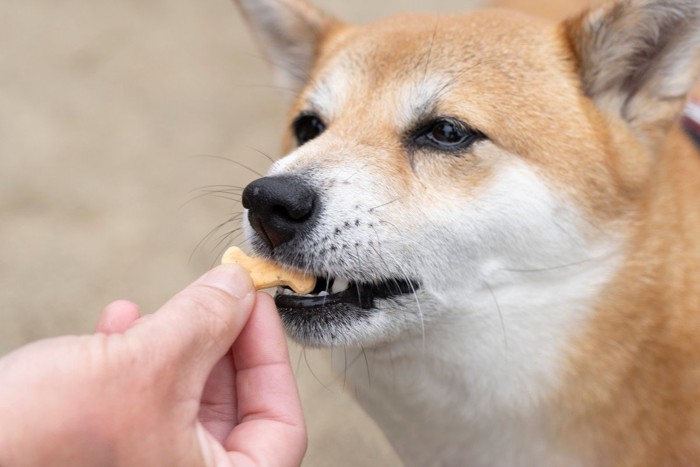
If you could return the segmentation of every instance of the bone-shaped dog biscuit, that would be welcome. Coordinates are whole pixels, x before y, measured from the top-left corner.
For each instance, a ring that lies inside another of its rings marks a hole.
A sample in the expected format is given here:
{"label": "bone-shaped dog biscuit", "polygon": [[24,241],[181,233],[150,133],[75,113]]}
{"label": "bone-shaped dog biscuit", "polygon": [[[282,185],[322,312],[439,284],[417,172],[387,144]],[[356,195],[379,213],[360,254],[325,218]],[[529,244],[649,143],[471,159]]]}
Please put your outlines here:
{"label": "bone-shaped dog biscuit", "polygon": [[234,263],[242,267],[248,271],[251,276],[255,288],[259,290],[279,286],[285,286],[289,287],[297,293],[302,294],[310,293],[314,289],[316,280],[314,276],[286,269],[281,265],[262,258],[258,258],[247,256],[239,247],[231,247],[223,254],[221,264],[227,264]]}

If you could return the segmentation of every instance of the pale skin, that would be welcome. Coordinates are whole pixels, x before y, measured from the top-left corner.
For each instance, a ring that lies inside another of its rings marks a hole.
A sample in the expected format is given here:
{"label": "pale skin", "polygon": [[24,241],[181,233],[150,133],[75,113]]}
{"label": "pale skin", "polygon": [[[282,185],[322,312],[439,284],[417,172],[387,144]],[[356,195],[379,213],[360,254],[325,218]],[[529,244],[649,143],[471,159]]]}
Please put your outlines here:
{"label": "pale skin", "polygon": [[289,362],[283,329],[270,296],[254,291],[248,274],[236,265],[218,266],[174,297],[155,313],[141,317],[137,305],[126,301],[114,302],[103,309],[95,335],[54,337],[30,344],[0,358],[0,466],[173,466],[299,466],[306,448],[306,431],[298,393]]}

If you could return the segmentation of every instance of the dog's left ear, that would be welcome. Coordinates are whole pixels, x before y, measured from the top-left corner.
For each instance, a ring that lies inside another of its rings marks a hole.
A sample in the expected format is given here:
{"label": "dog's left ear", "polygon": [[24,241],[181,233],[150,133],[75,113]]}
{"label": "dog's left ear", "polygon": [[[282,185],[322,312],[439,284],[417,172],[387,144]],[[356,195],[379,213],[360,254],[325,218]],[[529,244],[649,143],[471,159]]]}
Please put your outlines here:
{"label": "dog's left ear", "polygon": [[681,113],[687,96],[700,73],[700,0],[624,0],[583,14],[564,22],[564,32],[575,57],[584,93],[603,109],[623,118],[636,134],[652,148],[658,143]]}
{"label": "dog's left ear", "polygon": [[319,51],[319,47],[323,37],[333,26],[339,24],[336,20],[302,0],[235,0],[267,57],[272,63],[278,84],[299,91],[308,80],[311,70]]}

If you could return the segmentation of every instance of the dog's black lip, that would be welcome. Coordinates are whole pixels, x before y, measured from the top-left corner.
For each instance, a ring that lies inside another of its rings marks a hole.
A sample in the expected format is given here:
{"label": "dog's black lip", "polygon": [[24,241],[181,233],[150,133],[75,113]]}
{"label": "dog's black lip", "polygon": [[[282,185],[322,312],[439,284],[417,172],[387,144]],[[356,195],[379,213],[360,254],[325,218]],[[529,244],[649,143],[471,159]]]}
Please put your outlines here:
{"label": "dog's black lip", "polygon": [[351,282],[345,291],[322,296],[316,295],[288,295],[278,293],[275,297],[277,308],[290,310],[331,307],[339,304],[353,306],[366,310],[374,308],[376,299],[385,299],[407,294],[414,293],[419,287],[418,282],[399,279],[392,279],[379,282],[369,283]]}

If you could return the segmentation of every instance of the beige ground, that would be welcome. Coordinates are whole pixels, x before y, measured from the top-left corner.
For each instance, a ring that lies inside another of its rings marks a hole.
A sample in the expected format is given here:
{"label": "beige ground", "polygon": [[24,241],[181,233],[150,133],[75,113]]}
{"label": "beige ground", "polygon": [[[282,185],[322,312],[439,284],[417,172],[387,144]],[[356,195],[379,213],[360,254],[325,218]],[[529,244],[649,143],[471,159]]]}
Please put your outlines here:
{"label": "beige ground", "polygon": [[[219,184],[242,185],[256,177],[252,170],[264,172],[270,162],[256,150],[277,155],[279,129],[284,115],[283,94],[269,86],[269,74],[230,0],[5,0],[0,12],[0,355],[30,340],[59,334],[91,331],[101,307],[115,298],[133,299],[149,312],[215,262],[220,251],[216,238],[195,250],[197,243],[214,227],[239,209],[238,202],[210,197],[194,200],[201,186]],[[309,350],[306,360],[295,347],[294,358],[310,430],[310,444],[305,466],[395,466],[398,462],[377,430],[342,391],[342,382],[331,377],[327,355]],[[479,0],[348,1],[326,0],[318,3],[346,18],[361,22],[403,9],[457,11]],[[251,172],[232,163],[200,155],[222,156],[251,165]]]}

